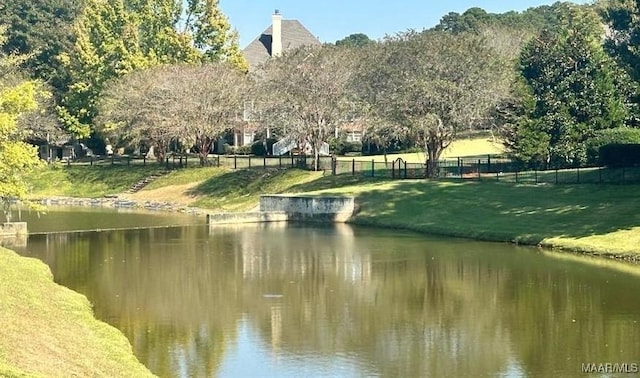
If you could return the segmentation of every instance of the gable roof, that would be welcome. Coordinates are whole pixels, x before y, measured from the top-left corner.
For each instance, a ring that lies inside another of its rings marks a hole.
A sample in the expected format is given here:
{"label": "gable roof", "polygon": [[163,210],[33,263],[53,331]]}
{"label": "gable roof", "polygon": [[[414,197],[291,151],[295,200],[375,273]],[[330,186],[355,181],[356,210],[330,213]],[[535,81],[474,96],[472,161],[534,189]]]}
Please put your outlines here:
{"label": "gable roof", "polygon": [[[283,51],[307,45],[320,45],[321,43],[316,37],[297,20],[281,20],[282,48]],[[271,57],[272,35],[272,26],[269,26],[264,32],[250,43],[243,51],[244,55],[252,70],[256,68],[265,62]]]}

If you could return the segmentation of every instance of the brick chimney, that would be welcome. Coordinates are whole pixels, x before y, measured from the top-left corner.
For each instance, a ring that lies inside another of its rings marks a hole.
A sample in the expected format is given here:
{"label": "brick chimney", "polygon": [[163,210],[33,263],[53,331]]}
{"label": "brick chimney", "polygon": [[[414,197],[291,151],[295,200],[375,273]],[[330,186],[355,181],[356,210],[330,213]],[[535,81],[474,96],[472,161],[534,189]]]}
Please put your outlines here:
{"label": "brick chimney", "polygon": [[280,56],[282,53],[282,16],[277,8],[272,16],[272,37],[271,56],[274,57]]}

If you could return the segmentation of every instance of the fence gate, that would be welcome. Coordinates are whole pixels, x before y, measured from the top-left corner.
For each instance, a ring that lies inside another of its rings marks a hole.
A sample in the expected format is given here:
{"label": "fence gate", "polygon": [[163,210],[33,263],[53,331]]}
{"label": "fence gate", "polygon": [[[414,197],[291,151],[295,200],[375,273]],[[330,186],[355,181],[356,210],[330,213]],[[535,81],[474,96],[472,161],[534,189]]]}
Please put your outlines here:
{"label": "fence gate", "polygon": [[405,179],[407,178],[407,163],[403,159],[399,157],[393,162],[392,167],[392,178],[394,179],[398,178]]}

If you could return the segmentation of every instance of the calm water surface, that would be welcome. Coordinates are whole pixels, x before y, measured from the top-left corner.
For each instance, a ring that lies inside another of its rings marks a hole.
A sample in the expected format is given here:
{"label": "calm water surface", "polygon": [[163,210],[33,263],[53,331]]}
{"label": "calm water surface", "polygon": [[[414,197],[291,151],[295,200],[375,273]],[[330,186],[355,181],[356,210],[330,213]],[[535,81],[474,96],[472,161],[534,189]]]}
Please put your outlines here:
{"label": "calm water surface", "polygon": [[[415,234],[344,226],[316,227],[274,224],[215,228],[211,231],[202,225],[114,231],[33,235],[19,253],[39,258],[50,266],[57,282],[86,295],[94,305],[96,316],[120,329],[128,337],[139,360],[160,377],[320,377],[324,376],[451,377],[521,377],[583,376],[582,363],[623,363],[640,364],[640,268],[619,263],[550,253],[507,245],[425,237]],[[79,219],[86,225],[94,216],[122,226],[193,224],[203,220],[180,215],[103,213],[68,211],[49,215],[56,220],[45,227],[30,219],[30,229],[57,227],[67,231]],[[98,220],[89,228],[99,228]]]}

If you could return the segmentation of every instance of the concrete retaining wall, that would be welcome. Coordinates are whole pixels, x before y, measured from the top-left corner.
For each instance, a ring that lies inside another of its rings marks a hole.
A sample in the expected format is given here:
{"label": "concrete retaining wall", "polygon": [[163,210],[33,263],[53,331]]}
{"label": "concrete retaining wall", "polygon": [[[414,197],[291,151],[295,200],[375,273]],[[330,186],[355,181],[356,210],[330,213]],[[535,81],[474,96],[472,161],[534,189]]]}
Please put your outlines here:
{"label": "concrete retaining wall", "polygon": [[265,195],[260,197],[260,205],[259,212],[237,213],[220,213],[207,215],[207,223],[211,225],[220,224],[230,224],[291,221],[318,222],[333,222],[344,223],[352,216],[355,210],[355,201],[353,197],[312,197],[277,195]]}
{"label": "concrete retaining wall", "polygon": [[235,224],[250,223],[273,222],[280,222],[288,220],[288,215],[284,212],[247,212],[243,213],[223,213],[207,214],[207,223],[211,225],[218,224]]}
{"label": "concrete retaining wall", "polygon": [[277,211],[283,211],[295,218],[299,218],[302,220],[332,220],[336,222],[344,222],[350,218],[353,214],[355,209],[355,201],[353,197],[312,197],[279,195],[263,195],[260,199],[260,211],[266,212]]}
{"label": "concrete retaining wall", "polygon": [[11,222],[9,223],[0,223],[0,235],[10,236],[17,235],[25,235],[28,233],[27,228],[27,222]]}

